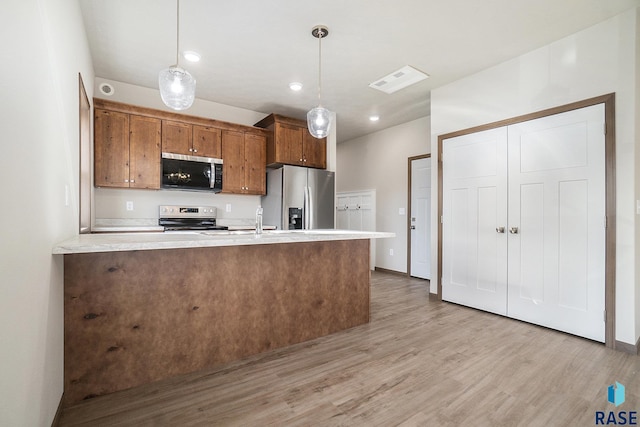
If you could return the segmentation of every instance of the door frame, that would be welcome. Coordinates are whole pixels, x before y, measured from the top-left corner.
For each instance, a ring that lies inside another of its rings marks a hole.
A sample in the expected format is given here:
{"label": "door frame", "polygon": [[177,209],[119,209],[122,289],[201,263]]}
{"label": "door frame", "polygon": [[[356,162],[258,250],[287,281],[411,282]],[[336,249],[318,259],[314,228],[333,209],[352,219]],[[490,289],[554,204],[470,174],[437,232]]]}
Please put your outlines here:
{"label": "door frame", "polygon": [[511,125],[574,110],[599,104],[604,104],[605,108],[605,213],[606,217],[605,242],[605,346],[614,349],[616,348],[615,332],[615,293],[616,278],[615,274],[616,258],[616,188],[615,177],[616,173],[615,160],[615,93],[608,94],[520,116],[445,134],[438,135],[438,159],[437,163],[438,185],[438,218],[437,237],[438,241],[437,255],[438,259],[437,296],[438,300],[442,300],[442,251],[443,243],[442,239],[443,231],[442,217],[443,213],[443,167],[442,156],[444,140],[459,136]]}
{"label": "door frame", "polygon": [[78,220],[79,234],[91,233],[93,196],[92,165],[93,167],[91,129],[92,123],[91,104],[87,94],[81,73],[78,73],[79,97],[79,150],[78,159],[79,163],[78,172],[79,185],[78,196]]}
{"label": "door frame", "polygon": [[[418,160],[427,158],[431,158],[431,153],[421,155],[409,157],[408,160],[408,194],[407,225],[406,231],[407,233],[407,272],[406,276],[411,277],[411,234],[410,230],[411,224],[411,212],[412,206],[411,202],[412,190],[412,160]],[[433,201],[433,192],[431,198]],[[428,227],[431,227],[430,223]],[[439,292],[440,298],[441,300],[441,296]]]}

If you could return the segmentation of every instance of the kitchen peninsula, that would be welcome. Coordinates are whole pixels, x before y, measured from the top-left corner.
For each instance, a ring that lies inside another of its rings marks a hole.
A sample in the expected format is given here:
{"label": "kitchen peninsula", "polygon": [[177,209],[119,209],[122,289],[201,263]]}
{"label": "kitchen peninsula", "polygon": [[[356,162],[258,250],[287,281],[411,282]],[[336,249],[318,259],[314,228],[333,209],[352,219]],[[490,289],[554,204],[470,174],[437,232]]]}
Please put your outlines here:
{"label": "kitchen peninsula", "polygon": [[52,253],[64,255],[65,404],[221,364],[265,351],[301,342],[369,322],[369,239],[393,237],[393,233],[316,230],[282,231],[276,230],[257,235],[253,232],[122,233],[80,235],[56,246]]}

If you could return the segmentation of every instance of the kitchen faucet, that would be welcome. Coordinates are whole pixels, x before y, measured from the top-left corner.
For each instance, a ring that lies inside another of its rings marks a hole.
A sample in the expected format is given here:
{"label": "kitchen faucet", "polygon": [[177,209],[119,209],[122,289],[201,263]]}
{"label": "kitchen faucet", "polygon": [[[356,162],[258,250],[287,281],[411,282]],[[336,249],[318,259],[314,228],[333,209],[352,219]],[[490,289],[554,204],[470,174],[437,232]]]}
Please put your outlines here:
{"label": "kitchen faucet", "polygon": [[256,211],[255,231],[256,235],[262,234],[263,228],[262,215],[263,217],[263,209],[262,207],[258,207]]}

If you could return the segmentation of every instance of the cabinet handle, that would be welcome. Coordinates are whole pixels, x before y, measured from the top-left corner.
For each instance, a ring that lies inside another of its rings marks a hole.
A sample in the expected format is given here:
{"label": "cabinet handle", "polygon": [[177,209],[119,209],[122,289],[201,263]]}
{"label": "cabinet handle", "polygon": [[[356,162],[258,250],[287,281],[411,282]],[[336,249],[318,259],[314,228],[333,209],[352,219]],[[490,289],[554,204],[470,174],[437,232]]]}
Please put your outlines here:
{"label": "cabinet handle", "polygon": [[496,232],[501,234],[504,233],[505,233],[505,227],[496,227]]}
{"label": "cabinet handle", "polygon": [[130,180],[130,183],[135,183],[135,180]]}
{"label": "cabinet handle", "polygon": [[509,230],[510,233],[513,234],[518,234],[519,230],[518,227],[511,227]]}
{"label": "cabinet handle", "polygon": [[191,148],[187,149],[191,152],[193,152],[193,149]]}
{"label": "cabinet handle", "polygon": [[413,225],[411,226],[410,227],[411,230],[415,230],[417,228]]}
{"label": "cabinet handle", "polygon": [[193,149],[193,152],[196,153],[199,151],[197,149]]}
{"label": "cabinet handle", "polygon": [[125,183],[129,183],[129,180],[127,179],[124,180]]}

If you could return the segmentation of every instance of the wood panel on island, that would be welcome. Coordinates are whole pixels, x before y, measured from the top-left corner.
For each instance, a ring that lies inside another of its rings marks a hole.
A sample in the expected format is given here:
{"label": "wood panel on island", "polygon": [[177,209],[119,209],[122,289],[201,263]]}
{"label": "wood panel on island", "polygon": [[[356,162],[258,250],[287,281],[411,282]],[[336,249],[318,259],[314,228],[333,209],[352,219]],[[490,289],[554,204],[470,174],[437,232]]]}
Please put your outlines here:
{"label": "wood panel on island", "polygon": [[309,132],[305,121],[291,118],[275,114],[271,114],[255,124],[256,127],[266,128],[271,131],[267,137],[267,150],[266,161],[268,166],[276,166],[285,164],[310,167],[315,168],[326,169],[326,138],[320,139],[314,138]]}
{"label": "wood panel on island", "polygon": [[[252,355],[309,340],[369,322],[369,239],[206,247],[65,254],[64,262],[64,405],[68,406],[83,400],[163,379],[220,365]],[[293,258],[303,263],[292,263]]]}

